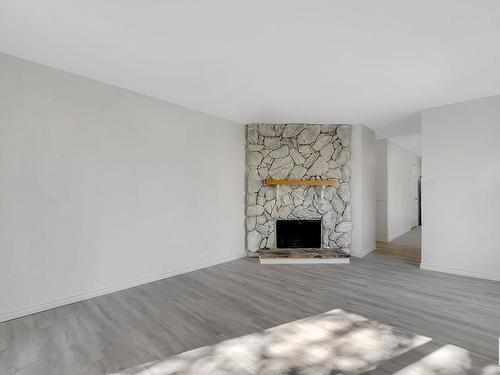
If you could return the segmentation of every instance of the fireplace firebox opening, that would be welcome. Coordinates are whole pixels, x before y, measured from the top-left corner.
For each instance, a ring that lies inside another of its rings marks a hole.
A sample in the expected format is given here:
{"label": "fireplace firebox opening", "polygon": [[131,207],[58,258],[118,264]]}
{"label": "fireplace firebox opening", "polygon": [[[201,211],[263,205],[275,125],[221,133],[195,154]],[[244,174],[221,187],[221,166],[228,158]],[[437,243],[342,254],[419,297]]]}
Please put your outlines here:
{"label": "fireplace firebox opening", "polygon": [[277,248],[321,248],[321,220],[277,220],[276,225],[276,240]]}

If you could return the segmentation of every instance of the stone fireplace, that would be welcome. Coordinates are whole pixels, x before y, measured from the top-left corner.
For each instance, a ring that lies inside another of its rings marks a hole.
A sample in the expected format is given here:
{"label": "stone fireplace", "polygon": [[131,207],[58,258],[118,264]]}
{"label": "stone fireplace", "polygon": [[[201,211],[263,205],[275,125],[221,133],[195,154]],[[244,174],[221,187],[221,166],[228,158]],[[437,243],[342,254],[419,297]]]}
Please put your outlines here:
{"label": "stone fireplace", "polygon": [[[350,175],[348,164],[350,156],[350,141],[351,129],[350,125],[320,124],[248,124],[247,129],[247,248],[249,256],[256,256],[259,249],[276,249],[276,220],[321,220],[321,249],[341,249],[346,252],[350,253],[351,235]],[[274,186],[268,186],[263,182],[267,179],[312,180],[337,179],[339,186],[280,186],[279,190]]]}

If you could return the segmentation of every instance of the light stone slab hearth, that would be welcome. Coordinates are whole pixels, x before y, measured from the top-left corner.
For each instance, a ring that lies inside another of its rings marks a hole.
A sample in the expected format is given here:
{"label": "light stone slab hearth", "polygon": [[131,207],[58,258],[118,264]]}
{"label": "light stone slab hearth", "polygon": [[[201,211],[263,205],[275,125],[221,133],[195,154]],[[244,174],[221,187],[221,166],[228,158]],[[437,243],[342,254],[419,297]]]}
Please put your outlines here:
{"label": "light stone slab hearth", "polygon": [[[256,256],[260,249],[276,249],[275,223],[277,219],[322,219],[322,249],[341,249],[347,253],[350,252],[351,239],[350,170],[348,164],[350,153],[351,126],[330,124],[249,124],[247,129],[247,248],[249,256]],[[338,179],[340,185],[333,187],[281,186],[278,195],[275,187],[264,185],[265,179],[296,179],[300,180],[321,179]]]}
{"label": "light stone slab hearth", "polygon": [[339,249],[276,249],[274,250],[259,250],[259,259],[261,264],[350,264],[350,255]]}

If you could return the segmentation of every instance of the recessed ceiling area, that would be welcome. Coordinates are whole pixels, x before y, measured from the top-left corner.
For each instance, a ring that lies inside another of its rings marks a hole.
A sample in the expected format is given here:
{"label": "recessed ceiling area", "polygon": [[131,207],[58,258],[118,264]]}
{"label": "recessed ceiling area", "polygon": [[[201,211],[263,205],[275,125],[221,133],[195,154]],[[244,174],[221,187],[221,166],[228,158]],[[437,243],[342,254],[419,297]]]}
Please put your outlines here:
{"label": "recessed ceiling area", "polygon": [[500,2],[496,0],[354,1],[266,1],[260,0],[246,1],[224,0],[200,1],[173,0],[165,1],[142,0],[28,1],[0,0],[0,51],[239,122],[320,122],[363,123],[376,131],[378,137],[392,137],[415,152],[419,152],[419,112],[427,108],[500,93],[500,47]]}

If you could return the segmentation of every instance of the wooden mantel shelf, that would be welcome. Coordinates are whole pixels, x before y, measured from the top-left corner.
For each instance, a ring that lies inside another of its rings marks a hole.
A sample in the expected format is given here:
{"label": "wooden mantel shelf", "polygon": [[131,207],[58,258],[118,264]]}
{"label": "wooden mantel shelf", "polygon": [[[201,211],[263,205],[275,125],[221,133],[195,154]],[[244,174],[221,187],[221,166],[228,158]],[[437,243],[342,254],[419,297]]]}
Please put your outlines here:
{"label": "wooden mantel shelf", "polygon": [[266,185],[291,185],[314,186],[337,186],[338,184],[338,180],[336,179],[320,180],[278,180],[266,179],[265,182]]}

